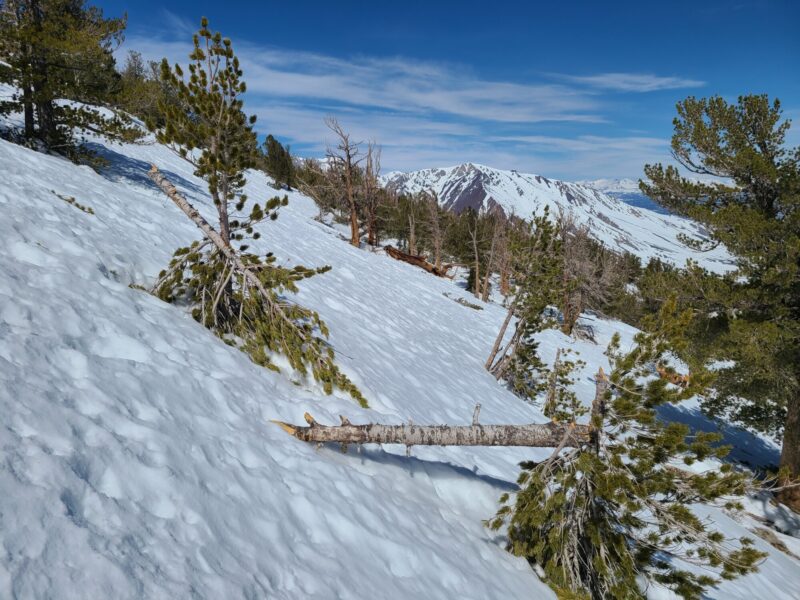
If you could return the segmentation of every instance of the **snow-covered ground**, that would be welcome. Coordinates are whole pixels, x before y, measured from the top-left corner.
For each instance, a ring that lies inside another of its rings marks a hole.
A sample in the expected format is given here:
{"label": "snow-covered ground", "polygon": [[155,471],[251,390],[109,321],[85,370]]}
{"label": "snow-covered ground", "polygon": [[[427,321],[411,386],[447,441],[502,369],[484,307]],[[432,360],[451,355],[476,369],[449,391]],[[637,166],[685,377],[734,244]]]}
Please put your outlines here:
{"label": "snow-covered ground", "polygon": [[[97,145],[111,165],[102,173],[0,141],[0,489],[0,598],[419,598],[464,599],[555,598],[525,561],[504,552],[502,539],[482,526],[481,520],[493,516],[499,494],[513,488],[520,460],[544,455],[545,449],[439,448],[367,447],[344,455],[335,447],[315,448],[289,437],[269,419],[301,423],[305,410],[324,423],[337,422],[339,413],[356,422],[468,423],[478,401],[483,423],[545,421],[540,411],[499,386],[482,366],[505,311],[494,303],[476,311],[453,300],[461,295],[476,303],[457,284],[343,242],[335,229],[313,220],[318,211],[311,201],[295,192],[277,221],[263,225],[259,245],[289,264],[332,265],[332,271],[301,283],[299,301],[318,310],[329,326],[340,365],[365,393],[372,409],[362,409],[345,395],[324,396],[315,385],[294,385],[287,376],[260,368],[192,320],[182,308],[164,303],[128,284],[149,285],[177,247],[198,238],[198,230],[145,177],[152,161],[205,213],[212,211],[204,183],[193,176],[191,167],[160,145]],[[757,539],[756,546],[771,553],[761,572],[710,590],[711,599],[800,598],[800,563]],[[615,329],[629,341],[633,330],[619,323],[593,320],[599,344],[572,340],[553,330],[543,335],[542,354],[550,361],[558,347],[576,348],[588,364],[577,383],[581,395],[592,398],[591,373],[606,362],[602,352]],[[729,537],[744,536],[755,521],[709,509]],[[253,173],[246,190],[254,202],[276,194],[264,176]],[[756,457],[774,454],[775,448],[764,442]],[[797,539],[777,534],[798,555]],[[92,216],[64,198],[94,209]],[[755,514],[772,511],[752,501]]]}

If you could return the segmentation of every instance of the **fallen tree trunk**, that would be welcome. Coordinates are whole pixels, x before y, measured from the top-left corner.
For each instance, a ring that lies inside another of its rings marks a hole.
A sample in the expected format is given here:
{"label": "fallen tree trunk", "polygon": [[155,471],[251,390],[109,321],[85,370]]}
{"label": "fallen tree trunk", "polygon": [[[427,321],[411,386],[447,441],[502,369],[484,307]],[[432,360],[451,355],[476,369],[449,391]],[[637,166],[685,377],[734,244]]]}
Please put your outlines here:
{"label": "fallen tree trunk", "polygon": [[447,264],[438,269],[434,264],[428,262],[424,257],[404,252],[390,245],[383,247],[388,255],[397,260],[405,262],[421,268],[432,274],[442,277],[447,277],[447,274],[452,265]]}
{"label": "fallen tree trunk", "polygon": [[279,421],[273,421],[294,437],[307,442],[336,442],[344,444],[402,444],[407,446],[422,445],[451,446],[476,446],[575,447],[590,440],[590,427],[586,425],[549,423],[516,425],[481,425],[477,423],[477,410],[472,425],[462,426],[439,425],[425,426],[412,424],[398,425],[385,425],[373,423],[353,426],[345,417],[340,417],[342,424],[337,426],[320,425],[306,412],[304,416],[309,426],[299,426]]}

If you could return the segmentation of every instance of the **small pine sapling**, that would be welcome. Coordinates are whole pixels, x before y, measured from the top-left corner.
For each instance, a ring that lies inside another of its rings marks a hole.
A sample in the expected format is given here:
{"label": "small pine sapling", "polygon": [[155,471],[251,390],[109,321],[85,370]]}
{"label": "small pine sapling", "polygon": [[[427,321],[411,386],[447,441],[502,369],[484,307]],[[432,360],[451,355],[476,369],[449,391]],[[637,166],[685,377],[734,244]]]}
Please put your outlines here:
{"label": "small pine sapling", "polygon": [[[542,331],[555,325],[555,320],[550,316],[548,309],[558,297],[562,257],[561,252],[561,242],[556,229],[549,217],[549,213],[546,209],[544,214],[534,218],[530,224],[511,229],[509,233],[511,253],[511,269],[516,286],[515,295],[485,366],[498,380],[503,379],[516,394],[532,402],[547,387],[547,369],[538,354],[538,343],[535,336]],[[500,348],[507,328],[513,316],[517,317],[514,332],[509,342]]]}
{"label": "small pine sapling", "polygon": [[558,349],[556,355],[553,367],[550,373],[547,385],[547,392],[543,410],[544,415],[557,423],[571,423],[586,413],[586,408],[582,405],[573,388],[575,382],[573,373],[585,366],[585,362],[579,359],[571,360],[567,357],[571,354],[578,354],[574,351]]}

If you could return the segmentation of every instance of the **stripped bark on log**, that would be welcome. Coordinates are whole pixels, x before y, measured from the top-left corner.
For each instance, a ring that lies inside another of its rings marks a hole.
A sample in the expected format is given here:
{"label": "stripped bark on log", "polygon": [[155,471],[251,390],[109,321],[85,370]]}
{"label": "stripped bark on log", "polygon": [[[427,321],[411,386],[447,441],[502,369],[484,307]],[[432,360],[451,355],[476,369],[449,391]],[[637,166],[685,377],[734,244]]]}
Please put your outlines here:
{"label": "stripped bark on log", "polygon": [[556,447],[560,445],[576,447],[590,440],[590,427],[586,425],[556,423],[513,425],[483,425],[477,424],[477,410],[472,425],[462,426],[439,425],[425,426],[412,424],[396,425],[371,424],[354,425],[342,416],[340,426],[328,426],[319,424],[306,412],[304,416],[308,426],[299,426],[279,421],[273,421],[294,437],[307,442],[336,442],[344,444],[402,444],[407,446],[422,445],[449,446],[495,446]]}

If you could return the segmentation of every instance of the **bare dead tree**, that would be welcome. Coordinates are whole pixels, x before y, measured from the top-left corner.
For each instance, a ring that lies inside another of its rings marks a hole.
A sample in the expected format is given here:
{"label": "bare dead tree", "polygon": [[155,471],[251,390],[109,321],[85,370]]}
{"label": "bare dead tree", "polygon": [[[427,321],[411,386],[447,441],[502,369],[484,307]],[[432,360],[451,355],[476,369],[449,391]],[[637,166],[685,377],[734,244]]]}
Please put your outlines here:
{"label": "bare dead tree", "polygon": [[377,213],[379,202],[380,187],[378,181],[380,173],[380,168],[381,148],[373,142],[369,142],[367,152],[365,164],[363,185],[364,195],[364,207],[366,215],[367,237],[367,243],[372,246],[378,245],[378,236]]}
{"label": "bare dead tree", "polygon": [[580,315],[586,308],[597,308],[609,299],[610,292],[617,283],[622,275],[613,254],[592,238],[589,230],[586,226],[577,224],[573,214],[561,212],[558,218],[558,224],[563,242],[564,255],[562,312],[564,321],[563,326],[564,333],[571,334]]}
{"label": "bare dead tree", "polygon": [[416,217],[414,209],[412,204],[409,211],[407,216],[408,220],[409,231],[408,240],[408,253],[413,255],[417,255],[416,238]]}
{"label": "bare dead tree", "polygon": [[479,247],[479,225],[480,221],[477,217],[475,220],[474,227],[470,226],[469,231],[470,239],[472,244],[474,261],[473,265],[474,271],[474,289],[473,291],[476,298],[481,298],[480,258]]}
{"label": "bare dead tree", "polygon": [[482,287],[481,299],[485,302],[488,301],[490,289],[490,277],[498,261],[501,247],[503,243],[502,241],[505,235],[506,224],[505,219],[500,213],[495,215],[492,239]]}
{"label": "bare dead tree", "polygon": [[437,196],[435,192],[431,191],[429,201],[427,202],[428,212],[428,223],[430,231],[433,254],[434,264],[437,269],[441,270],[442,266],[442,251],[445,232],[441,225],[441,215]]}
{"label": "bare dead tree", "polygon": [[344,130],[335,117],[326,117],[325,122],[326,126],[332,131],[338,140],[335,149],[329,146],[327,150],[327,157],[330,162],[329,168],[336,168],[340,170],[342,175],[344,188],[344,195],[349,211],[350,226],[351,234],[350,242],[353,246],[360,247],[359,209],[355,189],[358,166],[364,159],[359,150],[360,143],[353,142],[349,133]]}
{"label": "bare dead tree", "polygon": [[318,206],[319,212],[317,220],[322,221],[327,211],[334,211],[337,203],[336,199],[339,191],[334,171],[330,169],[323,169],[319,162],[313,159],[306,159],[303,164],[302,175],[297,176],[297,189],[304,194],[312,198]]}

